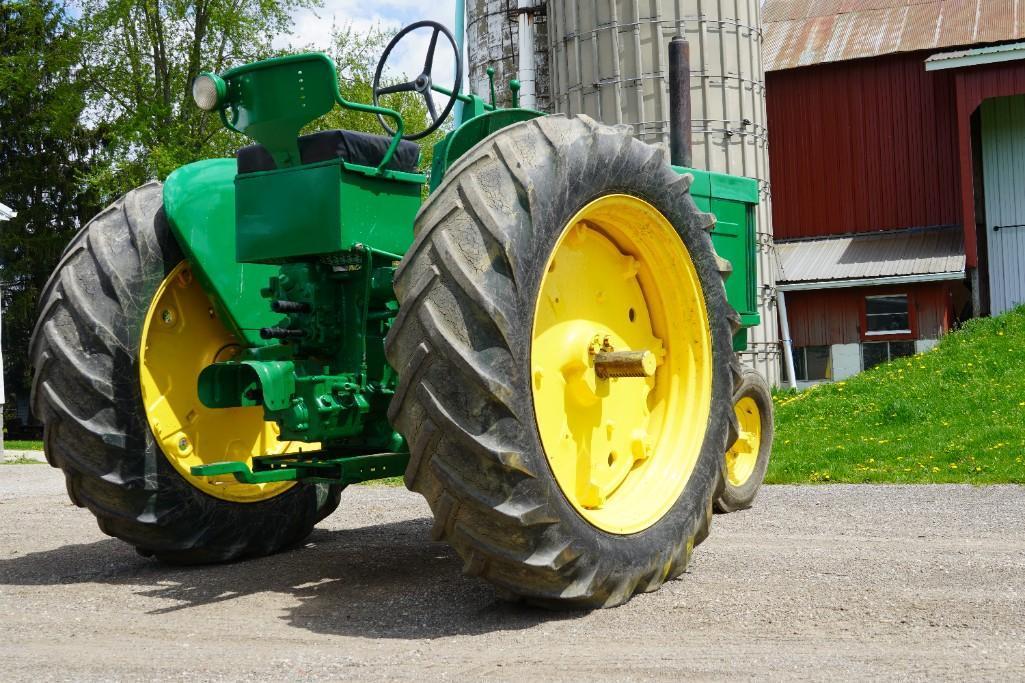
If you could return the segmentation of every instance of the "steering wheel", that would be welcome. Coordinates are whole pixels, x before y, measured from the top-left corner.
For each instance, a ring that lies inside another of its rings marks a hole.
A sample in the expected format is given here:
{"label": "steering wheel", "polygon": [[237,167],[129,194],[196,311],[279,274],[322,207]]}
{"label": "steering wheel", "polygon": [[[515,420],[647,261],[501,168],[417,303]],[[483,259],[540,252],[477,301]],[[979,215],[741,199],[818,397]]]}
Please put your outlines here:
{"label": "steering wheel", "polygon": [[[396,34],[386,47],[377,66],[372,86],[373,90],[373,104],[380,107],[379,96],[403,92],[415,92],[423,97],[432,122],[427,128],[419,132],[406,134],[402,137],[407,140],[415,140],[425,137],[439,128],[448,116],[455,104],[462,80],[462,62],[454,38],[448,29],[438,22],[424,20],[409,25]],[[411,32],[423,27],[428,27],[433,29],[422,72],[413,81],[382,87],[380,83],[385,64],[392,51],[401,40]],[[433,82],[432,75],[436,47],[441,33],[446,37],[455,55],[456,71],[454,88],[439,116],[431,95]],[[389,135],[394,135],[395,131],[388,124],[383,115],[377,114],[380,124]]]}

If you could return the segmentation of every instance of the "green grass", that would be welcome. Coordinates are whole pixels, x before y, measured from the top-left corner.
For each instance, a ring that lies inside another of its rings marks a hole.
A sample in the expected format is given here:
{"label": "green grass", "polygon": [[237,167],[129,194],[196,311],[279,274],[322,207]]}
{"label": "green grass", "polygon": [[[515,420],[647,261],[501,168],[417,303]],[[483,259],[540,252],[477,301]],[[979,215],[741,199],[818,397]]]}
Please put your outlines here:
{"label": "green grass", "polygon": [[4,448],[11,450],[34,450],[39,451],[43,450],[43,446],[42,441],[27,440],[16,440],[8,441],[4,440]]}
{"label": "green grass", "polygon": [[394,477],[388,477],[380,479],[375,479],[362,482],[358,485],[375,486],[396,487],[400,487],[404,486],[404,482],[403,477],[399,476]]}
{"label": "green grass", "polygon": [[772,483],[844,482],[915,483],[1025,483],[1025,306],[1000,317],[974,320],[947,336],[929,352],[883,364],[843,382],[820,385],[802,392],[782,391],[775,394],[775,436],[773,454],[766,481]]}

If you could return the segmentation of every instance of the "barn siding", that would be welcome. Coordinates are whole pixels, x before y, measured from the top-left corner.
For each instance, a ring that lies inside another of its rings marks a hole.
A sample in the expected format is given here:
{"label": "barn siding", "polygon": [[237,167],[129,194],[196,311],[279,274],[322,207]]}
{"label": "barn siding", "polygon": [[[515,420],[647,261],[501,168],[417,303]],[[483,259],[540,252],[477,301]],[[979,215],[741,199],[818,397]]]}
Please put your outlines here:
{"label": "barn siding", "polygon": [[806,237],[912,227],[961,224],[962,210],[959,176],[956,94],[953,74],[945,71],[925,72],[923,61],[931,52],[918,52],[769,72],[766,81],[774,228],[777,239]]}
{"label": "barn siding", "polygon": [[787,292],[786,299],[792,340],[795,347],[856,343],[862,341],[861,332],[862,300],[868,295],[888,293],[908,293],[915,312],[916,339],[937,339],[951,327],[953,315],[950,283],[939,282],[895,287],[869,287]]}

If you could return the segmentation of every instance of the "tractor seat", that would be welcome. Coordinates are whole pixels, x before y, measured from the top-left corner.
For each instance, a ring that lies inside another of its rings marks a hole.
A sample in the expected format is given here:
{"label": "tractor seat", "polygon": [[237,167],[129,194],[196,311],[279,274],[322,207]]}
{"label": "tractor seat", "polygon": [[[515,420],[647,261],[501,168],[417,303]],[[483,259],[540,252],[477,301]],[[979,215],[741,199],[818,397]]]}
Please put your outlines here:
{"label": "tractor seat", "polygon": [[[372,167],[378,167],[393,138],[373,134],[344,130],[328,130],[298,137],[298,143],[302,164],[308,164],[332,160],[337,158],[349,163]],[[237,154],[237,170],[239,174],[273,170],[277,168],[273,159],[263,145],[253,144],[240,149]],[[419,144],[401,139],[395,152],[386,168],[391,170],[416,173],[420,154]]]}

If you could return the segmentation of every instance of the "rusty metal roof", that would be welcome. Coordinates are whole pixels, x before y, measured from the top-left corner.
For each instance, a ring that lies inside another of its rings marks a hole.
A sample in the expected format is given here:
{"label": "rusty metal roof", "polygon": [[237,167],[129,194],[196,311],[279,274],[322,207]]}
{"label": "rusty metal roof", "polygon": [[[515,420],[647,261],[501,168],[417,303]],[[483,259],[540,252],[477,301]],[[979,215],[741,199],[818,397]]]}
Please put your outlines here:
{"label": "rusty metal roof", "polygon": [[992,43],[1025,38],[1025,0],[766,0],[763,6],[764,46],[765,70],[770,71],[910,51]]}
{"label": "rusty metal roof", "polygon": [[937,275],[963,276],[965,269],[963,234],[959,227],[858,234],[828,238],[776,242],[779,265],[777,279],[780,284],[822,282]]}

